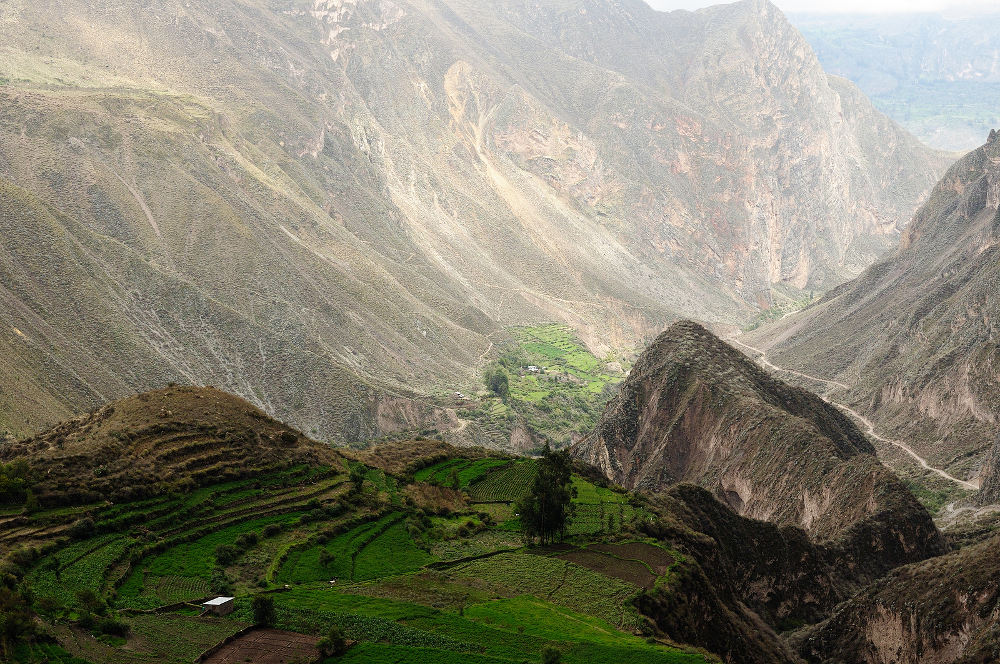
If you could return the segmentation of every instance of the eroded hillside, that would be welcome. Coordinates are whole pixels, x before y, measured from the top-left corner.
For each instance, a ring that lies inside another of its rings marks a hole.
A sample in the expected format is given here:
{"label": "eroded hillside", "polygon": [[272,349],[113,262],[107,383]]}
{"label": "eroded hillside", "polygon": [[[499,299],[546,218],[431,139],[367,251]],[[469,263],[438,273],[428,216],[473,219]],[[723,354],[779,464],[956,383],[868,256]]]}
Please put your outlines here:
{"label": "eroded hillside", "polygon": [[57,7],[19,0],[0,7],[0,161],[1,377],[5,428],[25,434],[111,399],[172,382],[218,385],[322,438],[361,439],[419,426],[455,431],[463,425],[425,400],[472,387],[480,367],[513,324],[568,323],[597,355],[633,347],[680,315],[737,325],[769,302],[771,284],[822,290],[858,272],[894,240],[923,193],[937,178],[943,162],[883,117],[848,83],[825,75],[808,46],[772,5],[748,1],[695,13],[658,14],[636,0],[488,4],[463,0],[434,4],[390,0],[202,3],[162,0],[128,10],[119,3],[66,0]]}
{"label": "eroded hillside", "polygon": [[869,579],[886,571],[885,565],[917,560],[943,552],[943,543],[927,513],[895,475],[876,459],[872,445],[844,414],[815,395],[773,378],[743,355],[697,324],[681,321],[666,331],[643,353],[592,434],[573,449],[577,456],[602,469],[611,480],[630,488],[658,491],[681,482],[699,483],[743,516],[801,528],[819,541],[832,540],[843,546],[843,556],[863,569],[882,559],[868,570]]}
{"label": "eroded hillside", "polygon": [[1000,405],[995,387],[998,377],[997,285],[1000,235],[1000,142],[993,131],[987,144],[967,155],[947,172],[904,235],[898,250],[802,313],[750,335],[750,342],[766,350],[774,363],[841,382],[851,389],[838,391],[837,398],[853,406],[895,437],[904,438],[933,464],[965,479],[978,478],[985,456],[995,441]]}

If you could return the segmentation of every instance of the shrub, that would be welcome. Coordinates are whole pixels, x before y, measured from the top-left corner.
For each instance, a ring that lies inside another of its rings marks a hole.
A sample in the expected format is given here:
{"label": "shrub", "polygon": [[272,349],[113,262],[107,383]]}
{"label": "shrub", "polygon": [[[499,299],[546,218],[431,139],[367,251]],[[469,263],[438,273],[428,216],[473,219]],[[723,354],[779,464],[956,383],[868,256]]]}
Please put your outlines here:
{"label": "shrub", "polygon": [[240,549],[233,545],[224,544],[216,547],[215,552],[216,561],[219,565],[226,566],[233,564],[239,557],[241,553]]}
{"label": "shrub", "polygon": [[265,595],[256,595],[252,601],[252,608],[255,624],[269,627],[273,626],[276,620],[275,604],[273,597]]}
{"label": "shrub", "polygon": [[89,517],[85,517],[76,521],[67,531],[70,537],[80,540],[89,538],[94,534],[95,528],[95,524],[93,519]]}
{"label": "shrub", "polygon": [[321,653],[327,657],[335,657],[340,656],[346,653],[347,647],[346,639],[343,631],[339,626],[335,625],[330,628],[328,635],[322,639],[317,645]]}
{"label": "shrub", "polygon": [[542,652],[542,664],[559,664],[562,660],[562,652],[552,647],[545,647]]}
{"label": "shrub", "polygon": [[249,532],[241,535],[236,539],[235,545],[236,547],[245,551],[251,548],[259,542],[259,535],[255,532]]}
{"label": "shrub", "polygon": [[218,595],[224,595],[230,593],[231,589],[231,583],[224,570],[219,568],[213,570],[210,582],[210,588],[212,592]]}
{"label": "shrub", "polygon": [[35,623],[30,608],[30,603],[25,594],[7,586],[0,586],[0,655],[0,659],[6,661],[6,657],[11,654],[14,647],[21,643],[29,642],[34,636]]}
{"label": "shrub", "polygon": [[265,526],[262,531],[263,538],[269,538],[281,533],[283,529],[283,525],[279,523],[273,523]]}
{"label": "shrub", "polygon": [[102,633],[123,638],[129,634],[130,630],[130,626],[125,622],[112,618],[103,618],[98,625],[98,628]]}

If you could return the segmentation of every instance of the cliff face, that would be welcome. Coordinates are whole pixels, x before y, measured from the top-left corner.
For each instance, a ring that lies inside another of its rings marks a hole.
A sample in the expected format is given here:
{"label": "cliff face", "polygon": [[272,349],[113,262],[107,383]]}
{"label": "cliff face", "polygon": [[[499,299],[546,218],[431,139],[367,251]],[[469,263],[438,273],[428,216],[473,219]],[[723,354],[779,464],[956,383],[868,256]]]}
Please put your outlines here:
{"label": "cliff face", "polygon": [[1000,539],[993,539],[932,560],[898,569],[839,607],[829,619],[792,637],[792,644],[807,661],[825,664],[887,664],[891,663],[986,664],[1000,659],[1000,558],[996,555]]}
{"label": "cliff face", "polygon": [[[824,74],[810,48],[772,5],[754,0],[698,12],[656,13],[638,0],[484,3],[476,1],[318,0],[268,3],[159,1],[125,12],[120,2],[67,0],[55,10],[31,0],[12,0],[0,13],[0,65],[0,378],[6,379],[0,428],[28,434],[70,413],[171,381],[215,384],[322,438],[363,439],[385,432],[384,422],[410,422],[421,400],[398,401],[392,394],[466,388],[477,380],[477,367],[512,324],[567,321],[598,354],[637,343],[679,315],[738,324],[767,302],[772,283],[823,288],[855,274],[891,243],[941,169],[941,160],[883,117],[852,86]],[[449,415],[433,411],[443,430]]]}
{"label": "cliff face", "polygon": [[907,440],[933,464],[965,477],[977,477],[986,453],[994,443],[1000,409],[1000,398],[995,386],[1000,378],[1000,330],[1000,300],[996,296],[1000,275],[1000,146],[994,132],[987,144],[967,155],[948,171],[903,236],[898,251],[848,283],[827,294],[823,301],[800,314],[751,335],[751,343],[768,351],[774,363],[840,381],[853,387],[839,396],[887,430]]}
{"label": "cliff face", "polygon": [[741,515],[804,529],[814,540],[839,542],[845,556],[875,575],[904,562],[921,559],[942,551],[942,542],[929,516],[891,471],[880,465],[869,442],[843,414],[814,395],[772,378],[741,354],[695,323],[677,323],[665,332],[644,352],[601,419],[594,433],[574,448],[576,455],[604,470],[610,479],[626,487],[658,491],[682,481],[706,487]]}
{"label": "cliff face", "polygon": [[976,499],[983,505],[996,504],[1000,503],[1000,438],[999,436],[985,456],[980,473],[981,487]]}

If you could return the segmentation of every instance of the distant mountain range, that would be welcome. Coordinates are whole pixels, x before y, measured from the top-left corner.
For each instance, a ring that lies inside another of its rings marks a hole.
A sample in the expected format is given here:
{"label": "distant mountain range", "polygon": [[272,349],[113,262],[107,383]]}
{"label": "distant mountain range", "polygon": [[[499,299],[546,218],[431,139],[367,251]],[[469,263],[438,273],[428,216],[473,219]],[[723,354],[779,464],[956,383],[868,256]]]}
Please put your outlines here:
{"label": "distant mountain range", "polygon": [[857,84],[879,109],[935,148],[965,152],[980,145],[990,129],[1000,125],[1000,13],[981,12],[976,14],[901,14],[881,15],[793,14],[790,19],[804,35],[829,73],[843,76]]}
{"label": "distant mountain range", "polygon": [[440,396],[476,389],[479,367],[506,341],[508,326],[546,321],[569,323],[596,355],[636,347],[682,315],[735,327],[772,302],[772,288],[794,293],[830,288],[855,275],[890,246],[947,163],[876,111],[855,86],[824,73],[811,48],[771,3],[753,0],[691,13],[655,13],[639,0],[598,0],[492,3],[452,0],[433,4],[385,0],[191,3],[173,0],[123,11],[119,2],[68,0],[55,12],[43,3],[15,0],[0,7],[0,427],[21,435],[118,397],[173,382],[217,385],[323,439],[356,440],[427,425],[441,431],[463,431],[455,412],[441,406]]}

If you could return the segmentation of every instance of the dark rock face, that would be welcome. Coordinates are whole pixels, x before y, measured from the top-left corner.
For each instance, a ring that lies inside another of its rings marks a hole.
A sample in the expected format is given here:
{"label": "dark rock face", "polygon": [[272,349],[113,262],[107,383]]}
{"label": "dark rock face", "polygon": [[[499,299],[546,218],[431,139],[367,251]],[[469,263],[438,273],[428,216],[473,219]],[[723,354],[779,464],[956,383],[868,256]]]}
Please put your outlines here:
{"label": "dark rock face", "polygon": [[930,463],[964,479],[975,477],[995,440],[1000,419],[1000,392],[996,388],[1000,375],[1000,298],[996,297],[1000,276],[1000,142],[994,139],[957,162],[942,179],[903,236],[899,250],[876,264],[856,279],[828,293],[822,301],[798,315],[750,335],[753,345],[766,349],[774,363],[854,386],[838,397],[877,423],[880,429],[911,444]]}
{"label": "dark rock face", "polygon": [[881,664],[889,662],[952,664],[992,664],[1000,660],[1000,538],[995,538],[941,557],[901,568],[861,592],[838,608],[828,620],[793,635],[791,643],[807,661],[817,664]]}
{"label": "dark rock face", "polygon": [[980,474],[981,487],[976,499],[981,505],[1000,504],[1000,436],[998,436],[992,447],[985,457]]}
{"label": "dark rock face", "polygon": [[847,536],[859,542],[872,536],[887,547],[886,558],[892,565],[940,552],[940,541],[928,515],[896,477],[876,460],[870,443],[848,418],[817,396],[774,379],[740,353],[697,324],[682,321],[665,332],[642,354],[617,395],[609,404],[593,434],[575,447],[575,455],[602,469],[610,479],[626,487],[657,491],[680,482],[693,482],[706,487],[741,515],[802,528],[820,540]]}
{"label": "dark rock face", "polygon": [[[685,554],[684,560],[672,569],[668,583],[641,596],[636,605],[672,639],[700,645],[732,662],[798,662],[798,658],[778,633],[824,621],[861,588],[880,577],[882,573],[871,573],[870,556],[879,554],[864,545],[852,550],[837,542],[816,543],[801,528],[773,524],[739,516],[705,489],[689,484],[678,484],[650,497],[649,509],[660,518],[642,525],[644,533]],[[889,539],[906,535],[889,527],[882,530],[871,528],[865,535],[848,539],[856,544],[868,537],[884,537],[880,555],[893,551]]]}

